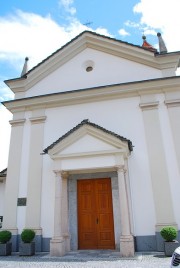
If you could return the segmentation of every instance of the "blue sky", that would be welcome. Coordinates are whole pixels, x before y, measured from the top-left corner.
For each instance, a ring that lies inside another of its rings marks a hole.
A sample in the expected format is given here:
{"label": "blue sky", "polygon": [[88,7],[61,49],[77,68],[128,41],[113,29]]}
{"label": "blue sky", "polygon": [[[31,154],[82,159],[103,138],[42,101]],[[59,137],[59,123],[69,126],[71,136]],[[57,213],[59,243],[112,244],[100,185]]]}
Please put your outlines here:
{"label": "blue sky", "polygon": [[[147,41],[156,47],[158,42],[156,34],[160,31],[166,44],[168,51],[180,51],[180,40],[179,36],[180,22],[179,12],[180,8],[180,0],[118,0],[33,0],[29,1],[21,0],[8,0],[0,2],[0,102],[7,100],[12,99],[13,95],[9,88],[3,82],[4,80],[19,77],[23,66],[25,57],[29,56],[29,68],[31,68],[80,33],[85,30],[95,31],[101,34],[109,36],[138,45],[142,45],[142,33],[146,35]],[[10,127],[8,121],[11,117],[10,113],[0,104],[0,170],[7,165],[7,156],[10,131]]]}

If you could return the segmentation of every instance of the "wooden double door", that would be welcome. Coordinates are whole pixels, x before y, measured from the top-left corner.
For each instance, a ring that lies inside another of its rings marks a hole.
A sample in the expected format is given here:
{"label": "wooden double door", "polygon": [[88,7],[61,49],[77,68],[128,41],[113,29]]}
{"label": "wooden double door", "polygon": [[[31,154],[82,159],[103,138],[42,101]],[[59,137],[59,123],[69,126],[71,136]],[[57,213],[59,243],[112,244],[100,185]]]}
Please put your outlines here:
{"label": "wooden double door", "polygon": [[115,249],[114,234],[113,209],[112,206],[112,195],[111,182],[110,178],[106,178],[102,179],[90,179],[80,180],[77,182],[78,202],[78,249]]}

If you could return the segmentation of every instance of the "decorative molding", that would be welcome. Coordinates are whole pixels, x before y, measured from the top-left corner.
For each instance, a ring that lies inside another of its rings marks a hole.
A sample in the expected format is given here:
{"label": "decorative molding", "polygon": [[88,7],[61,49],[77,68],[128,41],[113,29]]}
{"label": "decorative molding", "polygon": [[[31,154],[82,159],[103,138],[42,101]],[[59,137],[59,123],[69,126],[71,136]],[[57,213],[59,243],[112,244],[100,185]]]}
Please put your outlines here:
{"label": "decorative molding", "polygon": [[89,157],[98,156],[117,155],[123,155],[124,159],[128,159],[129,153],[123,149],[117,149],[113,150],[109,150],[93,151],[87,152],[71,153],[55,155],[51,155],[51,158],[54,160],[61,159],[74,158]]}
{"label": "decorative molding", "polygon": [[180,105],[180,100],[178,99],[176,100],[167,100],[164,102],[165,104],[168,108],[175,107],[179,107]]}
{"label": "decorative molding", "polygon": [[159,103],[159,101],[155,101],[157,102],[144,103],[140,103],[139,106],[142,110],[149,110],[158,109]]}
{"label": "decorative molding", "polygon": [[45,116],[41,116],[37,117],[32,117],[28,119],[30,120],[32,124],[37,124],[44,123],[45,122],[47,117]]}
{"label": "decorative molding", "polygon": [[142,81],[138,81],[126,83],[111,85],[94,87],[90,88],[75,90],[67,92],[62,92],[43,95],[9,101],[3,103],[6,108],[12,112],[24,110],[28,110],[28,111],[37,109],[57,107],[62,107],[62,106],[86,103],[94,101],[101,101],[127,97],[133,97],[140,96],[146,94],[159,94],[171,91],[178,91],[180,81],[180,77],[170,77],[166,78],[153,79]]}
{"label": "decorative molding", "polygon": [[[153,53],[143,49],[132,45],[128,45],[118,41],[114,39],[106,38],[86,32],[82,35],[77,37],[67,45],[64,46],[63,49],[60,49],[55,53],[43,61],[43,64],[40,64],[25,76],[27,78],[23,78],[11,80],[5,80],[6,84],[10,87],[13,92],[20,92],[25,91],[32,87],[42,79],[57,69],[77,55],[86,48],[90,48],[104,52],[112,55],[117,56],[143,64],[159,69],[163,68],[164,64],[167,64],[167,58],[165,63],[160,59],[157,60]],[[170,61],[170,67],[172,64]],[[178,60],[176,58],[175,62]]]}
{"label": "decorative molding", "polygon": [[18,198],[17,201],[17,206],[26,206],[27,200],[27,198]]}
{"label": "decorative molding", "polygon": [[126,170],[125,165],[116,165],[115,167],[118,173],[119,172],[123,172],[125,174],[127,172],[127,168]]}
{"label": "decorative molding", "polygon": [[6,80],[5,83],[10,87],[13,92],[20,92],[25,91],[32,87],[41,80],[77,55],[82,51],[87,48],[93,49],[132,61],[161,70],[167,69],[171,69],[178,64],[178,59],[179,53],[167,53],[163,55],[155,55],[151,52],[140,47],[130,44],[111,38],[103,36],[87,31],[77,36],[71,41],[48,57],[41,63],[39,64],[29,72],[27,73],[25,78],[21,78],[9,80]]}
{"label": "decorative molding", "polygon": [[[130,154],[128,146],[127,141],[123,141],[116,137],[97,128],[90,126],[85,126],[84,124],[84,126],[75,131],[70,135],[65,138],[56,144],[53,148],[48,150],[48,153],[53,160],[55,159],[64,158],[84,157],[100,155],[107,155],[111,154],[114,155],[118,153],[128,155]],[[102,150],[103,149],[97,150],[99,149],[95,147],[96,151],[85,151],[84,147],[82,152],[74,153],[61,153],[64,149],[76,142],[77,140],[80,141],[80,139],[86,135],[90,135],[94,137],[94,138],[114,147],[114,149]]]}
{"label": "decorative molding", "polygon": [[27,119],[19,119],[15,120],[10,120],[9,123],[10,123],[12,127],[20,126],[24,125],[24,124],[26,120]]}
{"label": "decorative molding", "polygon": [[54,174],[55,172],[56,177],[60,177],[59,176],[63,179],[67,179],[69,175],[70,174],[66,171],[60,170],[53,170]]}
{"label": "decorative molding", "polygon": [[56,177],[61,176],[61,170],[53,170],[54,173]]}
{"label": "decorative molding", "polygon": [[69,175],[70,174],[66,171],[61,171],[61,175],[62,179],[67,179]]}

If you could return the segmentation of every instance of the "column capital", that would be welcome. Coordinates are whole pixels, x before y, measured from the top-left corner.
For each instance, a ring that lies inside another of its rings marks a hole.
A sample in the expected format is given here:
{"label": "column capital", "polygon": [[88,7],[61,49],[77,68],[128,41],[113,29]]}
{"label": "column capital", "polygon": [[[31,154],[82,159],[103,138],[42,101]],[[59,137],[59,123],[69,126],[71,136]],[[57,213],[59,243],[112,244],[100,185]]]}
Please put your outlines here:
{"label": "column capital", "polygon": [[17,126],[23,126],[26,120],[26,119],[23,118],[23,119],[10,120],[9,123],[10,123],[12,127]]}
{"label": "column capital", "polygon": [[54,173],[56,177],[59,176],[61,176],[61,171],[59,170],[53,170]]}
{"label": "column capital", "polygon": [[117,165],[115,166],[118,173],[119,172],[123,172],[125,174],[127,172],[127,168],[126,170],[125,165]]}
{"label": "column capital", "polygon": [[63,179],[67,179],[69,175],[70,174],[66,171],[61,171],[61,176]]}
{"label": "column capital", "polygon": [[63,180],[64,179],[67,179],[69,175],[70,174],[66,171],[60,170],[53,170],[53,172],[54,172],[56,176],[61,176]]}
{"label": "column capital", "polygon": [[141,103],[140,102],[139,107],[143,110],[149,110],[158,109],[159,103],[159,101],[153,101],[155,102]]}
{"label": "column capital", "polygon": [[41,116],[37,117],[32,117],[28,119],[30,120],[32,124],[37,124],[44,123],[45,122],[47,117],[45,116]]}

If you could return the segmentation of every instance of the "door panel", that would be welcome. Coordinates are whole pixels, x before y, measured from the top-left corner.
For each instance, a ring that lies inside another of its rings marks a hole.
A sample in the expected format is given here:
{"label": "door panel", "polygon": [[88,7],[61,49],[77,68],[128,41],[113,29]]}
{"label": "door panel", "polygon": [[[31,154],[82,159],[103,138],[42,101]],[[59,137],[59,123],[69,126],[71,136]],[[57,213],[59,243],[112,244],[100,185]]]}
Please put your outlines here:
{"label": "door panel", "polygon": [[94,189],[94,185],[91,180],[83,180],[78,182],[78,231],[79,249],[87,249],[91,248],[94,249],[96,244],[97,244],[96,229],[96,224],[94,220],[95,216],[94,209],[94,200],[93,195]]}
{"label": "door panel", "polygon": [[112,200],[111,181],[108,177],[107,179],[101,179],[79,180],[78,183],[78,239],[79,249],[115,249],[114,236],[114,226],[113,219]]}

